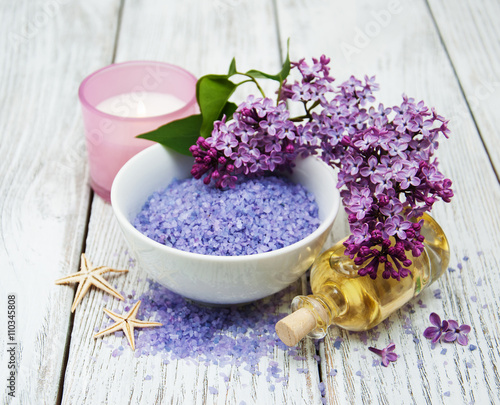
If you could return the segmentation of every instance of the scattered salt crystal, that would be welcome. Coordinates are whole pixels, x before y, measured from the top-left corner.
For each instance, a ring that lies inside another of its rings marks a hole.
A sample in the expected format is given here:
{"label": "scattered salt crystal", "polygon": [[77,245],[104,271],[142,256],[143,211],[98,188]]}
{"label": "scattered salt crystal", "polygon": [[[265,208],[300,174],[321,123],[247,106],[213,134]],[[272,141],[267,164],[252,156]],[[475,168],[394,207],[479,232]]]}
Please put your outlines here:
{"label": "scattered salt crystal", "polygon": [[339,350],[342,342],[343,342],[343,339],[339,336],[337,336],[337,338],[335,340],[334,344],[333,344],[336,349]]}
{"label": "scattered salt crystal", "polygon": [[[276,350],[287,352],[290,357],[295,356],[301,360],[306,360],[305,356],[299,355],[303,350],[298,347],[291,348],[283,344],[275,334],[274,324],[288,314],[278,312],[278,308],[288,302],[288,298],[293,286],[268,298],[243,306],[216,308],[197,305],[168,290],[156,283],[150,281],[149,290],[138,298],[143,302],[139,310],[138,318],[158,321],[164,325],[160,327],[143,329],[136,337],[136,357],[160,354],[163,364],[167,364],[172,360],[182,360],[196,364],[216,365],[221,369],[227,366],[236,366],[257,376],[263,373],[258,369],[262,359],[270,359],[266,373],[267,379],[274,384],[280,383],[287,384],[288,380],[274,358]],[[125,347],[121,346],[113,351],[112,356],[117,357],[124,352]],[[302,369],[302,373],[307,374],[310,370]],[[226,383],[229,378],[222,376]]]}
{"label": "scattered salt crystal", "polygon": [[337,370],[335,369],[333,369],[328,372],[328,376],[333,377],[337,375]]}
{"label": "scattered salt crystal", "polygon": [[369,344],[368,343],[368,336],[366,331],[361,331],[363,332],[358,332],[358,335],[360,339],[363,343],[365,345]]}
{"label": "scattered salt crystal", "polygon": [[420,308],[427,308],[426,303],[425,305],[421,299],[419,300],[418,300],[417,304],[418,304]]}

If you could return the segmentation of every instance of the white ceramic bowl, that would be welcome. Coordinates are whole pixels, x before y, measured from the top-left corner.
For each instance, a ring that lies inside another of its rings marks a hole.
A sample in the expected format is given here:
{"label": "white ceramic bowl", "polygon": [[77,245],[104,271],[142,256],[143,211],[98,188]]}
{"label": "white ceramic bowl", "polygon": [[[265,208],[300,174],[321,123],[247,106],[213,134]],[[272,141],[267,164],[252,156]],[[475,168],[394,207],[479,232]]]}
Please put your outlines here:
{"label": "white ceramic bowl", "polygon": [[[213,256],[187,252],[165,246],[141,234],[131,223],[148,198],[153,192],[166,187],[175,178],[181,179],[189,177],[193,159],[167,150],[160,145],[154,145],[141,152],[128,161],[117,174],[111,189],[111,200],[113,209],[124,236],[142,268],[155,280],[167,288],[185,297],[199,302],[224,305],[250,302],[268,296],[281,290],[297,280],[311,265],[315,257],[319,254],[330,231],[339,208],[340,197],[336,187],[335,175],[332,169],[316,158],[310,157],[298,161],[293,173],[290,177],[295,183],[300,183],[314,194],[319,208],[320,226],[311,234],[297,243],[274,251],[252,255],[236,256]],[[200,180],[200,187],[204,186]]]}

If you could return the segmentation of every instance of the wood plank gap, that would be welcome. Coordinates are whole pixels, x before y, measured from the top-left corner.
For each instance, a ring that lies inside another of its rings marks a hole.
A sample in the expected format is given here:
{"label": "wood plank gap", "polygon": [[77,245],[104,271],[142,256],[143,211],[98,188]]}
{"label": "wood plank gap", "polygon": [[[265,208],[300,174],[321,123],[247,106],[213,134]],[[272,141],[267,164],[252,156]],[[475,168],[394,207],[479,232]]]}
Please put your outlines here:
{"label": "wood plank gap", "polygon": [[443,47],[446,56],[450,64],[453,73],[457,81],[459,89],[463,97],[470,115],[472,119],[474,125],[479,135],[479,138],[488,158],[489,163],[492,169],[495,174],[497,181],[500,185],[500,175],[497,171],[493,162],[490,154],[486,144],[483,138],[482,134],[470,105],[467,96],[463,87],[460,79],[443,37],[433,13],[428,0],[425,0],[425,4],[427,8],[433,24],[437,33],[440,42]]}
{"label": "wood plank gap", "polygon": [[284,62],[283,55],[283,53],[282,42],[280,25],[279,21],[278,10],[277,3],[276,5],[277,0],[273,0],[272,3],[272,7],[274,15],[274,18],[276,30],[277,40],[278,41],[279,59],[282,66]]}
{"label": "wood plank gap", "polygon": [[111,63],[115,63],[118,46],[120,33],[121,29],[121,25],[124,7],[125,0],[121,0],[119,9],[118,14],[117,28],[116,29],[114,45],[112,59]]}
{"label": "wood plank gap", "polygon": [[[67,335],[65,344],[60,376],[59,383],[59,388],[56,400],[56,405],[61,405],[63,396],[66,371],[69,358],[69,351],[74,324],[75,312],[71,312],[69,322]],[[87,211],[85,221],[85,226],[83,235],[82,240],[81,250],[80,254],[85,253],[87,242],[87,237],[89,233],[89,228],[92,204],[94,197],[94,192],[91,188],[89,195],[87,203]],[[80,261],[79,259],[77,262],[77,267],[76,271],[79,271]],[[77,283],[74,288],[74,292],[76,295]]]}
{"label": "wood plank gap", "polygon": [[[314,342],[314,348],[315,346],[316,361],[318,372],[319,383],[317,388],[320,392],[320,396],[323,397],[325,391],[324,390],[320,390],[319,384],[324,383],[322,384],[326,385],[326,378],[324,379],[323,377],[321,361],[324,361],[323,360],[321,356],[320,349],[320,344],[324,344],[324,339],[320,342]],[[326,338],[328,335],[324,337]],[[317,360],[318,359],[320,359],[320,361]]]}

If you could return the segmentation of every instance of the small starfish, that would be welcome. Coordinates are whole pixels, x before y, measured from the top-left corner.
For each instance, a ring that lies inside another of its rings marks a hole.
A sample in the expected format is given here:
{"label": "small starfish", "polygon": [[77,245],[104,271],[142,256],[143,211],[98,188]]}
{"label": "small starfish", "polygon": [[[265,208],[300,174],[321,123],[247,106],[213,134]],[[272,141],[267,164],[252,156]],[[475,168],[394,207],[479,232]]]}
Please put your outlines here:
{"label": "small starfish", "polygon": [[104,308],[104,312],[116,322],[115,324],[101,331],[94,335],[94,338],[117,331],[122,329],[126,336],[133,351],[135,351],[134,327],[141,328],[158,326],[162,326],[162,324],[157,322],[151,322],[143,321],[136,319],[136,317],[141,301],[137,301],[136,303],[126,316],[116,314]]}
{"label": "small starfish", "polygon": [[128,270],[116,270],[105,266],[93,267],[91,263],[83,253],[81,256],[81,268],[78,272],[59,279],[55,281],[55,284],[67,284],[79,282],[74,301],[71,308],[71,312],[75,311],[76,307],[81,301],[91,286],[93,285],[99,288],[121,300],[125,298],[115,290],[101,275],[108,272],[128,272]]}

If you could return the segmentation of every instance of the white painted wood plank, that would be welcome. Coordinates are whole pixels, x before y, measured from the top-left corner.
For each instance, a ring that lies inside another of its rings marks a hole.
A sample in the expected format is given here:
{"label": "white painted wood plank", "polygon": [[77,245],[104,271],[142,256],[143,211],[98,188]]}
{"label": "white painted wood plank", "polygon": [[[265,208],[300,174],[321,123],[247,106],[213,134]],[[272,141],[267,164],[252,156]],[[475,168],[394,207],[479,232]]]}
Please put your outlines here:
{"label": "white painted wood plank", "polygon": [[[116,299],[104,304],[102,293],[95,291],[85,298],[81,309],[77,309],[64,385],[63,404],[82,403],[157,403],[231,403],[263,404],[274,403],[301,404],[316,404],[321,402],[318,386],[319,376],[314,345],[306,341],[300,353],[305,359],[294,359],[280,349],[275,349],[273,356],[262,358],[259,364],[260,376],[254,375],[243,368],[196,365],[192,360],[177,360],[163,365],[160,356],[143,356],[136,359],[127,346],[123,355],[117,358],[112,357],[108,341],[116,345],[114,336],[94,341],[91,337],[96,326],[100,327],[105,318],[101,308],[116,305]],[[281,68],[272,4],[266,1],[244,2],[148,1],[150,2],[125,2],[116,58],[117,62],[138,59],[160,60],[182,66],[197,75],[226,72],[232,57],[236,57],[239,68],[243,70],[254,68],[275,73]],[[127,266],[124,242],[113,217],[111,207],[97,198],[93,202],[87,246],[87,252],[94,262],[119,267]],[[117,288],[126,292],[135,289],[137,297],[147,290],[146,274],[139,267],[125,277],[116,279]],[[266,381],[267,369],[274,359],[289,377],[288,385],[276,384],[272,392],[272,381]],[[285,299],[283,311],[287,310],[294,291]],[[298,369],[306,369],[308,373],[300,373]],[[229,378],[228,382],[223,381],[226,374]]]}
{"label": "white painted wood plank", "polygon": [[[452,251],[451,267],[456,268],[421,296],[422,301],[428,308],[422,309],[413,301],[414,313],[400,311],[389,319],[393,324],[386,332],[383,327],[377,340],[372,339],[377,335],[369,332],[365,346],[361,338],[365,335],[349,334],[333,328],[322,347],[323,380],[326,384],[330,403],[445,403],[451,400],[461,403],[496,403],[500,397],[498,372],[495,365],[499,360],[498,345],[499,317],[498,312],[499,294],[495,286],[500,280],[496,256],[499,245],[499,208],[500,192],[496,178],[470,115],[455,129],[449,141],[442,140],[439,155],[442,171],[454,181],[455,198],[450,205],[436,205],[434,215],[442,225],[449,238]],[[282,42],[290,36],[292,58],[325,54],[332,58],[333,74],[341,82],[351,75],[376,75],[381,88],[377,99],[389,105],[397,105],[403,92],[436,107],[441,115],[452,116],[456,108],[467,108],[425,2],[387,1],[324,2],[320,1],[299,2],[282,0],[277,2]],[[430,311],[437,311],[442,317],[453,318],[472,325],[471,343],[479,348],[473,351],[458,346],[442,345],[433,350],[421,334],[427,325]],[[367,345],[386,346],[391,339],[396,343],[397,351],[402,357],[388,368],[372,367],[373,356],[367,349]],[[433,290],[441,289],[441,299],[434,298]],[[326,376],[331,369],[337,369],[337,376]],[[318,27],[329,27],[327,36]],[[337,341],[338,350],[334,345],[338,333],[343,341]],[[447,348],[446,354],[440,354],[442,348]]]}
{"label": "white painted wood plank", "polygon": [[71,318],[69,310],[74,292],[71,288],[55,286],[54,280],[77,269],[85,230],[89,198],[84,138],[77,95],[78,84],[90,70],[109,60],[112,53],[118,1],[100,5],[100,13],[96,15],[97,1],[71,3],[62,0],[40,1],[0,2],[0,69],[2,76],[0,83],[0,214],[0,267],[3,280],[0,284],[1,330],[0,378],[4,383],[7,379],[6,334],[6,315],[7,293],[17,294],[17,355],[16,397],[11,402],[3,385],[1,402],[28,404],[56,402]]}
{"label": "white painted wood plank", "polygon": [[[440,0],[430,0],[428,2],[466,97],[468,106],[472,112],[477,125],[497,172],[500,173],[500,149],[498,145],[500,138],[500,118],[498,114],[500,107],[500,43],[500,28],[498,21],[500,14],[500,2],[493,0],[484,0],[475,2],[463,0],[452,3]],[[469,110],[456,106],[451,115],[454,128],[458,128],[469,115]]]}

